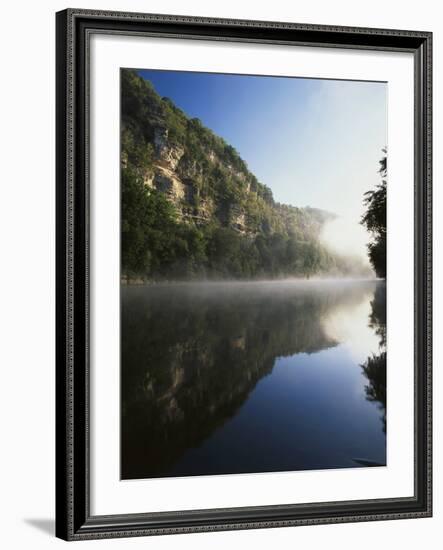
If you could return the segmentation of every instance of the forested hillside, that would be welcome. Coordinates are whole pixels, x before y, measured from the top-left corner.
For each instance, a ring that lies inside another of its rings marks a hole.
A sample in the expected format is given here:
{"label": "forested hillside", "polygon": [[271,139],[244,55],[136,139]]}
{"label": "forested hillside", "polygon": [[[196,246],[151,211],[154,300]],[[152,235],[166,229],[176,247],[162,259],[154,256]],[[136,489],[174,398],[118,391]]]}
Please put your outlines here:
{"label": "forested hillside", "polygon": [[194,118],[190,118],[167,98],[160,97],[149,82],[142,79],[134,70],[121,70],[121,188],[122,208],[121,243],[123,280],[161,280],[282,277],[287,276],[310,276],[324,273],[347,274],[364,268],[327,250],[319,238],[324,223],[333,218],[333,214],[311,208],[299,208],[275,202],[271,189],[257,180],[234,148]]}

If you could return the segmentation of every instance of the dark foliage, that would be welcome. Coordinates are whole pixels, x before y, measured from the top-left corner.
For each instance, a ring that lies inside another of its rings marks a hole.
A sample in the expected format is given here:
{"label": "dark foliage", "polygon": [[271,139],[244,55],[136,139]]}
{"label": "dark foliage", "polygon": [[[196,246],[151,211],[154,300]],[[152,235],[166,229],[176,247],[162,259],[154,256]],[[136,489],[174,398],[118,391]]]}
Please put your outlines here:
{"label": "dark foliage", "polygon": [[386,177],[387,175],[387,162],[386,149],[383,150],[384,155],[380,162],[380,167],[379,172],[381,176],[382,180],[373,191],[369,191],[365,193],[364,203],[367,208],[361,222],[371,234],[372,240],[368,245],[368,252],[370,261],[378,277],[386,278],[386,207],[387,185]]}
{"label": "dark foliage", "polygon": [[376,290],[374,298],[371,302],[371,312],[369,318],[369,326],[374,329],[379,339],[379,353],[370,355],[362,366],[363,372],[369,383],[365,386],[366,400],[377,403],[382,414],[381,418],[384,430],[386,433],[386,418],[387,396],[386,383],[387,385],[386,372],[386,288],[385,283],[379,283]]}

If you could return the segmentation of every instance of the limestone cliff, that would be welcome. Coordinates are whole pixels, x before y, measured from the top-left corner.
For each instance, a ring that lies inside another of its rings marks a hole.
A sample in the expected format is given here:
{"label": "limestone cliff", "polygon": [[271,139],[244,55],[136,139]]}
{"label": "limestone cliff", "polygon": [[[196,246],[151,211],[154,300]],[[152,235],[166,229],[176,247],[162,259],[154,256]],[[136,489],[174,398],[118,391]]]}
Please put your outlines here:
{"label": "limestone cliff", "polygon": [[[144,169],[143,178],[145,185],[165,194],[174,205],[181,220],[188,223],[203,224],[212,220],[243,234],[256,234],[260,232],[285,231],[296,231],[302,234],[317,234],[325,220],[333,216],[327,212],[306,208],[299,208],[275,203],[270,189],[259,182],[233,148],[210,130],[204,127],[198,119],[191,119],[168,99],[159,97],[149,82],[143,81],[134,71],[122,71],[123,138],[129,133],[142,139],[150,157]],[[122,146],[122,163],[125,167],[128,162],[128,150]],[[144,93],[142,97],[138,97],[141,88]]]}

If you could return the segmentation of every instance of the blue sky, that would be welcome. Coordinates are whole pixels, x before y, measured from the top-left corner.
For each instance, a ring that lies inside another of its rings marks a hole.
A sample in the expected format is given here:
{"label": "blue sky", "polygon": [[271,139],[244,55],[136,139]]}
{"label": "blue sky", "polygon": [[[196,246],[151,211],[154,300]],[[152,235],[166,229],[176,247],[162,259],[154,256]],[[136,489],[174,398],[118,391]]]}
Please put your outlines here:
{"label": "blue sky", "polygon": [[362,198],[364,192],[374,187],[380,179],[377,173],[382,148],[387,145],[387,85],[383,83],[294,78],[147,70],[138,70],[140,75],[151,82],[161,96],[167,96],[190,117],[199,117],[203,123],[235,147],[257,178],[271,188],[277,201],[294,205],[318,207],[334,212],[340,217],[326,228],[324,238],[332,246],[342,251],[357,253],[365,258],[368,236],[358,222],[363,211]]}

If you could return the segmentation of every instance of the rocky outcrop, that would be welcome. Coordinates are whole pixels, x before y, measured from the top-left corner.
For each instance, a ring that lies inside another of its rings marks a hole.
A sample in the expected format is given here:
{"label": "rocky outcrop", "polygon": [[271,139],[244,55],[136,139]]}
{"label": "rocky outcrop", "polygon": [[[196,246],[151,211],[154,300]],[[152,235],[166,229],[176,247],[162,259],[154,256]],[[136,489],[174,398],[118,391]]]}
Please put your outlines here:
{"label": "rocky outcrop", "polygon": [[168,142],[168,130],[165,128],[157,128],[154,129],[154,138],[153,142],[157,160],[161,164],[170,169],[175,170],[185,151],[183,147],[173,146]]}
{"label": "rocky outcrop", "polygon": [[[200,185],[204,177],[202,170],[198,163],[188,158],[184,159],[184,148],[170,145],[168,138],[168,130],[161,128],[157,128],[154,135],[154,159],[151,169],[144,176],[143,180],[145,185],[160,192],[164,193],[176,208],[179,218],[185,222],[200,224],[208,223],[214,214],[214,201],[208,197],[201,198]],[[233,226],[241,232],[245,231],[245,214],[239,211],[234,214]],[[214,163],[219,163],[214,153],[212,157]]]}
{"label": "rocky outcrop", "polygon": [[[165,194],[175,206],[178,214],[182,221],[203,224],[210,221],[215,212],[214,201],[210,198],[201,196],[200,188],[205,177],[200,165],[194,160],[184,157],[184,148],[170,145],[168,138],[168,131],[163,128],[157,128],[155,132],[154,145],[155,156],[152,168],[144,177],[144,183],[149,187]],[[221,221],[243,235],[249,232],[245,209],[238,205],[234,205],[229,208],[219,210]],[[244,182],[246,194],[250,192],[250,182],[246,182],[246,175],[235,170],[231,165],[223,166],[230,174],[240,182]],[[215,165],[221,165],[221,161],[213,151],[208,151],[208,159]]]}
{"label": "rocky outcrop", "polygon": [[156,170],[154,174],[152,185],[159,191],[165,194],[175,203],[177,203],[186,197],[186,193],[185,186],[181,180],[175,176],[174,172],[167,168],[160,166],[156,166]]}

